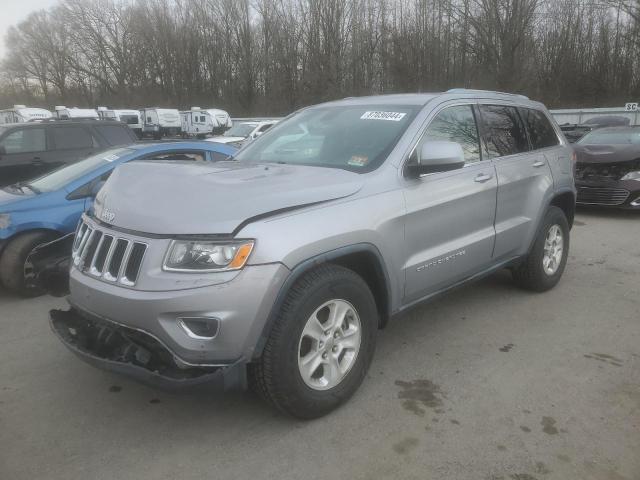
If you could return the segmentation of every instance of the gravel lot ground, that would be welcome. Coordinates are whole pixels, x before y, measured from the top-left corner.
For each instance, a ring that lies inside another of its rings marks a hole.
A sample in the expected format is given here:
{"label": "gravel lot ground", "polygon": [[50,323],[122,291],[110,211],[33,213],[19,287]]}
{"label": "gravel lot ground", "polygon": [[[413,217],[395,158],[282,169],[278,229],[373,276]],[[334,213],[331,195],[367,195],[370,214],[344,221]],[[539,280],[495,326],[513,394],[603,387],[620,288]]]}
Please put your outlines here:
{"label": "gravel lot ground", "polygon": [[0,479],[278,479],[397,479],[640,480],[640,216],[613,212],[581,211],[573,231],[571,257],[561,285],[547,294],[531,294],[514,288],[506,271],[411,312],[380,333],[378,349],[368,378],[351,402],[326,418],[304,423],[279,415],[249,394],[218,395],[165,394],[89,367],[70,354],[49,331],[46,310],[64,305],[63,299],[20,300],[0,293]]}

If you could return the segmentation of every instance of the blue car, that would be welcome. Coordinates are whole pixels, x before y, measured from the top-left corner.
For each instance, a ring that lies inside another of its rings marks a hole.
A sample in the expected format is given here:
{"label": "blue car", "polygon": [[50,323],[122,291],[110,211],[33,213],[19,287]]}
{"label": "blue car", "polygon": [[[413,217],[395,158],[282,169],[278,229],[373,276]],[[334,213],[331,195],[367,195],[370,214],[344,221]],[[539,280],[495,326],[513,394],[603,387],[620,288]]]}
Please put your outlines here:
{"label": "blue car", "polygon": [[218,143],[193,141],[189,142],[172,142],[149,144],[136,144],[104,151],[73,164],[64,167],[32,181],[8,186],[0,189],[0,283],[8,290],[26,296],[39,293],[28,281],[30,266],[26,260],[35,247],[49,242],[74,231],[82,213],[89,209],[97,192],[117,165],[133,160],[214,161],[226,160],[236,152],[236,148]]}

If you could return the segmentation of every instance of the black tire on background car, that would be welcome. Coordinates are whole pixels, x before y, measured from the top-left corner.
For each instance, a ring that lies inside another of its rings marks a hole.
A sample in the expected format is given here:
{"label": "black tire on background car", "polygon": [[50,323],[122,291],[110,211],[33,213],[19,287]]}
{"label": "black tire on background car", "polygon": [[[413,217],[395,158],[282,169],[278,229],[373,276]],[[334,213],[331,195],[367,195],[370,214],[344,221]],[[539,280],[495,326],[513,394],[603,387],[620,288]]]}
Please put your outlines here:
{"label": "black tire on background car", "polygon": [[35,231],[22,234],[16,237],[9,242],[4,249],[0,257],[0,283],[7,290],[13,293],[26,297],[31,297],[40,295],[44,292],[39,289],[28,286],[25,280],[25,263],[28,256],[35,247],[41,244],[51,241],[56,238],[55,232],[41,231]]}
{"label": "black tire on background car", "polygon": [[277,316],[260,359],[250,366],[249,377],[252,388],[265,400],[275,405],[278,409],[297,418],[308,419],[316,418],[326,414],[348,399],[358,389],[366,374],[373,356],[378,326],[378,313],[373,295],[364,280],[351,270],[333,264],[326,264],[315,268],[301,277],[291,288]]}
{"label": "black tire on background car", "polygon": [[559,282],[565,268],[568,256],[570,237],[570,230],[566,216],[560,208],[551,206],[547,211],[539,229],[532,248],[524,262],[511,270],[515,283],[525,289],[541,292],[551,289]]}

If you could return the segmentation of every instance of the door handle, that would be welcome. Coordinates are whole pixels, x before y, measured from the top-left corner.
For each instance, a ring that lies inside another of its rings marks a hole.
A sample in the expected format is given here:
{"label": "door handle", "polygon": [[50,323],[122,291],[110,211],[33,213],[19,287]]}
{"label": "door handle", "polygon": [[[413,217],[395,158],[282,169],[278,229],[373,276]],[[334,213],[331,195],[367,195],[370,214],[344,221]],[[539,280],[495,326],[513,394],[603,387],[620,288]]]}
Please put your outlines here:
{"label": "door handle", "polygon": [[534,162],[532,166],[535,168],[539,168],[545,165],[546,163],[545,161],[541,160]]}
{"label": "door handle", "polygon": [[475,182],[482,183],[486,182],[493,178],[493,175],[484,173],[480,173],[482,174],[478,174],[475,178]]}

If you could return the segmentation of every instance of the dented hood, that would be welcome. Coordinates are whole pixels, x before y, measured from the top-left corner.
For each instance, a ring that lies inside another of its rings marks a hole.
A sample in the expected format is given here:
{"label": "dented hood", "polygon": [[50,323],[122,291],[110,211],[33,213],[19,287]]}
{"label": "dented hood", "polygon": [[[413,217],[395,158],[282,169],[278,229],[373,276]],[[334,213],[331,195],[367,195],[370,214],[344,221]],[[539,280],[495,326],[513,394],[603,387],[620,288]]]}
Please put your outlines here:
{"label": "dented hood", "polygon": [[117,227],[154,234],[165,235],[233,234],[239,227],[255,218],[309,205],[346,197],[357,192],[363,186],[360,174],[338,169],[274,164],[252,164],[231,162],[199,163],[150,161],[146,162],[131,162],[118,167],[97,195],[94,205],[94,215],[100,220]]}

